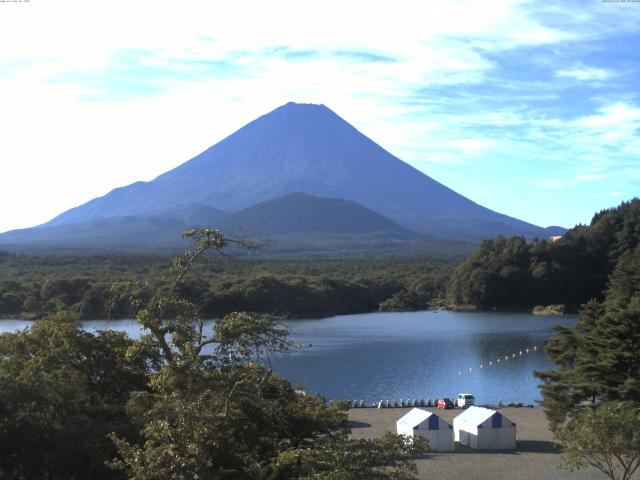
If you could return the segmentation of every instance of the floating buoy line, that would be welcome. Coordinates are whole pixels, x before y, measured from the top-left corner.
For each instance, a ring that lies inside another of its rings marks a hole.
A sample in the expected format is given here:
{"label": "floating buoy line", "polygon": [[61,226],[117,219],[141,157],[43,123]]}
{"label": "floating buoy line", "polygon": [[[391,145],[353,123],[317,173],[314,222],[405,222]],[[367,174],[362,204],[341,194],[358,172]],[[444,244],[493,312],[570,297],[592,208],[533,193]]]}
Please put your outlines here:
{"label": "floating buoy line", "polygon": [[[435,408],[439,397],[432,399],[404,399],[382,400],[372,403],[368,403],[362,400],[346,400],[347,408],[395,408],[418,407],[431,407]],[[543,351],[541,347],[534,345],[509,354],[497,356],[493,359],[480,363],[476,369],[470,367],[458,370],[458,376],[471,375],[479,370],[497,367],[502,364],[512,362]],[[509,407],[527,407],[534,408],[532,404],[527,405],[520,402],[514,402],[504,403],[500,400],[497,405],[485,405],[492,408]]]}
{"label": "floating buoy line", "polygon": [[[381,400],[377,402],[368,403],[363,400],[346,400],[346,408],[376,408],[380,409],[385,408],[405,408],[418,407],[437,408],[437,404],[438,398],[430,399],[432,398],[426,399],[407,399]],[[514,407],[524,407],[533,408],[534,404],[525,404],[521,402],[514,402],[504,403],[499,401],[497,405],[489,404],[481,405],[487,408]],[[461,408],[454,405],[448,408],[460,409]]]}
{"label": "floating buoy line", "polygon": [[[542,351],[542,349],[536,345],[525,348],[516,352],[502,356],[503,355],[497,356],[495,360],[490,360],[487,362],[480,363],[479,368],[483,370],[492,367],[496,367],[502,364],[522,358]],[[470,367],[467,369],[460,369],[457,376],[470,375],[474,373],[474,367]]]}

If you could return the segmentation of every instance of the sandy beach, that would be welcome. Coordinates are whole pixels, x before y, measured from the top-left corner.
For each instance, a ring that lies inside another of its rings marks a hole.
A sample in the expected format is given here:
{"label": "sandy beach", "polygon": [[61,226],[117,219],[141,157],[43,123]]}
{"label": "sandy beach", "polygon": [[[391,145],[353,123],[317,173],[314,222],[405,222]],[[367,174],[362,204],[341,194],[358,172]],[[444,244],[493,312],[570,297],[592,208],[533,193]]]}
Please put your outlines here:
{"label": "sandy beach", "polygon": [[[517,424],[517,450],[508,452],[476,451],[456,443],[454,453],[430,453],[423,459],[416,459],[420,479],[444,480],[448,479],[465,480],[532,480],[565,479],[593,480],[607,478],[594,468],[573,473],[558,469],[559,448],[548,428],[546,419],[541,408],[501,408],[499,412]],[[371,408],[349,410],[353,438],[375,438],[386,432],[395,432],[396,421],[411,409],[407,408],[377,409]],[[440,410],[431,408],[423,409],[437,412],[440,417],[452,424],[454,417],[461,413],[461,409]]]}

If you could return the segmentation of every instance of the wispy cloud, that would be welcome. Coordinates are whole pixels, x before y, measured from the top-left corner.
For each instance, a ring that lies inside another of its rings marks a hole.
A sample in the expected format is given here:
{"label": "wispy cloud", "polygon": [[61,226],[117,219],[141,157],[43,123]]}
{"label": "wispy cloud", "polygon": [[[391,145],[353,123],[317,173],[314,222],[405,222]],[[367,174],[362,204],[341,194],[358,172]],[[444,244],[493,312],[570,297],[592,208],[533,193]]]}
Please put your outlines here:
{"label": "wispy cloud", "polygon": [[609,79],[615,76],[613,72],[600,68],[594,68],[584,67],[582,68],[576,68],[561,70],[557,72],[557,76],[572,78],[582,81],[601,81]]}
{"label": "wispy cloud", "polygon": [[96,101],[120,101],[165,93],[178,85],[197,83],[208,78],[230,80],[246,74],[247,67],[235,62],[235,58],[225,59],[193,59],[167,56],[165,52],[139,49],[126,49],[115,52],[101,68],[76,70],[68,69],[62,72],[53,72],[46,76],[46,81],[53,84],[68,84],[82,85],[84,94],[78,96],[81,100]]}
{"label": "wispy cloud", "polygon": [[559,189],[564,189],[578,185],[607,179],[609,175],[603,174],[585,174],[571,175],[569,172],[564,174],[557,174],[550,178],[543,179],[536,182],[535,185],[542,188]]}

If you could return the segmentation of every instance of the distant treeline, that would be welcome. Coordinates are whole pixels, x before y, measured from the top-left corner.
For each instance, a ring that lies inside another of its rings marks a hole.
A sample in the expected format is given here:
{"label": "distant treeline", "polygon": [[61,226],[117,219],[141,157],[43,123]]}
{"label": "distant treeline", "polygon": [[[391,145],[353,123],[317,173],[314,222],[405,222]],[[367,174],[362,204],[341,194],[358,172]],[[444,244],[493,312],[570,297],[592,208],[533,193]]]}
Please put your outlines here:
{"label": "distant treeline", "polygon": [[[199,265],[193,274],[178,285],[181,294],[196,303],[203,318],[218,318],[235,310],[278,315],[292,318],[313,317],[384,310],[419,310],[432,305],[469,306],[480,308],[530,308],[536,305],[565,305],[570,312],[591,299],[603,300],[609,276],[624,253],[631,251],[640,243],[640,200],[635,199],[616,208],[597,213],[589,226],[578,226],[570,230],[558,241],[542,239],[527,243],[522,237],[498,238],[484,241],[478,249],[463,262],[424,260],[256,260],[211,258]],[[130,305],[110,305],[112,283],[129,279],[140,281],[148,292],[155,291],[166,272],[169,258],[144,255],[24,255],[0,252],[0,318],[40,318],[57,311],[76,311],[82,319],[121,318],[131,316]]]}
{"label": "distant treeline", "polygon": [[578,226],[570,230],[558,241],[538,240],[528,243],[522,237],[500,238],[484,241],[479,249],[455,269],[448,284],[446,298],[450,305],[471,305],[481,308],[565,304],[572,311],[591,299],[603,300],[608,278],[624,253],[633,251],[640,242],[640,199],[635,199],[618,207],[597,213],[589,226]]}
{"label": "distant treeline", "polygon": [[[450,262],[422,261],[366,261],[352,260],[260,261],[233,259],[228,260],[212,258],[200,265],[194,274],[177,285],[181,294],[194,301],[204,318],[217,318],[235,310],[274,314],[292,318],[322,316],[383,310],[410,310],[423,309],[444,298],[446,283],[454,264]],[[109,306],[111,285],[115,282],[130,279],[142,282],[142,288],[152,293],[166,273],[169,258],[146,256],[105,255],[18,255],[0,252],[0,316],[7,318],[41,318],[53,312],[67,310],[78,312],[82,319],[121,318],[131,316],[130,306],[121,304]]]}

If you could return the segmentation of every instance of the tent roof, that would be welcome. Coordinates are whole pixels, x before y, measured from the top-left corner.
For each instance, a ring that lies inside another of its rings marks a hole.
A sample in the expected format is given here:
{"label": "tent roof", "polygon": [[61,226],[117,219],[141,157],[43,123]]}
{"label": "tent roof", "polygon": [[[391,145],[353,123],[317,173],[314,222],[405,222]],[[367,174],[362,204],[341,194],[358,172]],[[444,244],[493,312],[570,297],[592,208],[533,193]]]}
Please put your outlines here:
{"label": "tent roof", "polygon": [[497,411],[481,407],[469,406],[464,412],[457,416],[454,420],[462,421],[468,424],[477,426],[483,423],[494,415],[498,413]]}
{"label": "tent roof", "polygon": [[436,415],[434,413],[423,410],[416,408],[415,407],[397,421],[406,425],[414,427],[420,424],[427,419],[432,415]]}

